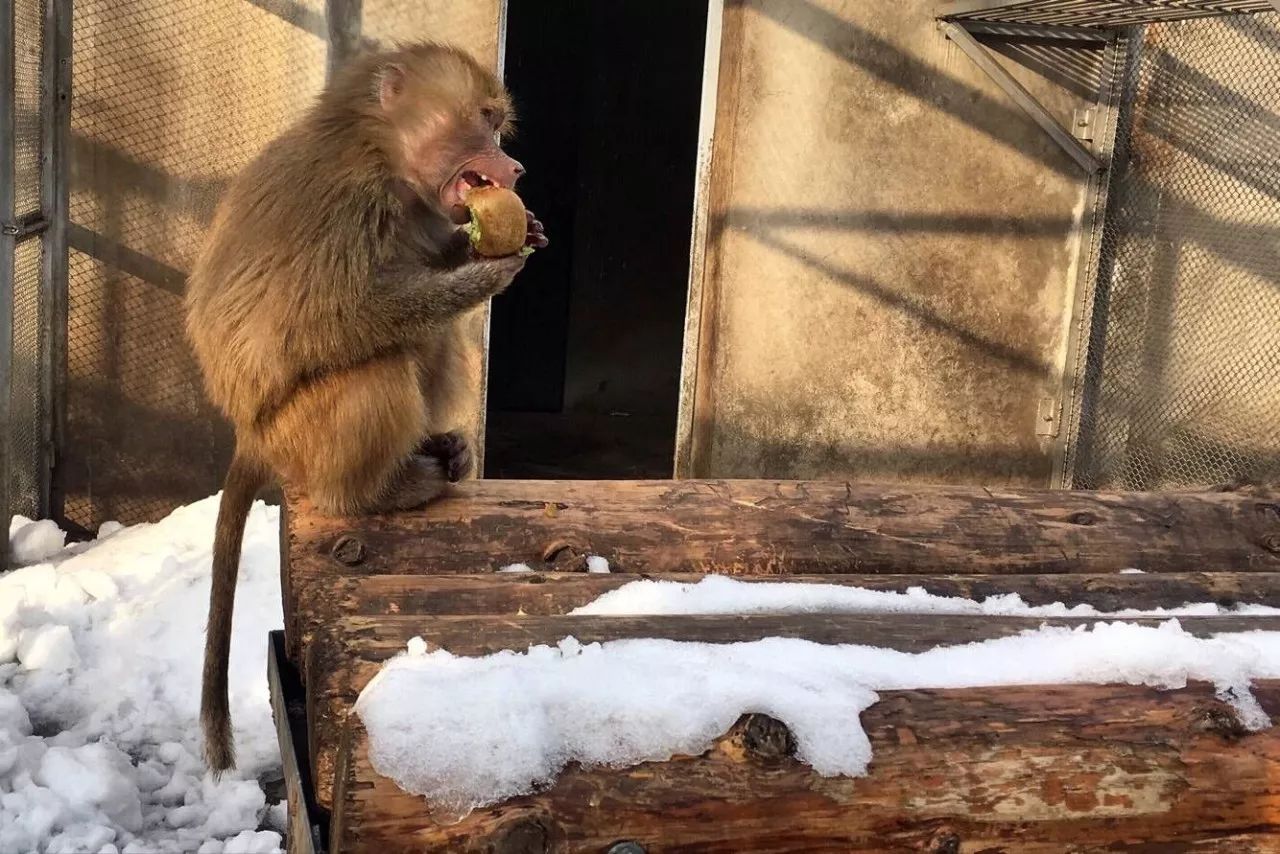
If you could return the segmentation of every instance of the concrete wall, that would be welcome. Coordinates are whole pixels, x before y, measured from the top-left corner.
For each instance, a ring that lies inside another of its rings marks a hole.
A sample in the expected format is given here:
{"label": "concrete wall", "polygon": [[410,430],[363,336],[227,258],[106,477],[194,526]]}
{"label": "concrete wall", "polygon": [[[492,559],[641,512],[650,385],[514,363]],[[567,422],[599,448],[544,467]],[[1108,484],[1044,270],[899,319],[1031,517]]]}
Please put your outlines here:
{"label": "concrete wall", "polygon": [[[687,342],[679,474],[694,476],[838,477],[1001,484],[1048,484],[1052,441],[1036,437],[1038,404],[1059,397],[1087,184],[1083,172],[936,29],[933,0],[728,0],[724,13],[714,139],[706,185],[706,236],[699,244]],[[1096,100],[1099,55],[1065,77],[1026,55],[1007,67],[1065,123],[1076,106]]]}
{"label": "concrete wall", "polygon": [[[183,338],[181,316],[183,278],[197,252],[219,191],[230,176],[302,111],[323,83],[327,45],[323,0],[76,0],[74,21],[73,154],[67,434],[60,473],[67,518],[90,528],[110,518],[128,522],[156,519],[175,506],[216,492],[230,452],[230,433],[205,399],[196,368]],[[365,33],[377,39],[431,37],[452,39],[496,64],[499,0],[435,1],[365,0]]]}

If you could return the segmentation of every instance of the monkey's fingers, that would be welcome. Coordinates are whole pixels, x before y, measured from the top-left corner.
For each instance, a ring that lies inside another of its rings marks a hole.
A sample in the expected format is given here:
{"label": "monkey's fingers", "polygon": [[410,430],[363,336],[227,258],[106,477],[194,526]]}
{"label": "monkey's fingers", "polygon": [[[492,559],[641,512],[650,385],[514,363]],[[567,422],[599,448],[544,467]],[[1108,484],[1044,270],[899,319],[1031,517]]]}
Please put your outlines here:
{"label": "monkey's fingers", "polygon": [[549,243],[546,237],[543,224],[538,220],[534,216],[531,212],[526,212],[528,219],[528,229],[525,242],[525,245],[538,249],[545,248]]}

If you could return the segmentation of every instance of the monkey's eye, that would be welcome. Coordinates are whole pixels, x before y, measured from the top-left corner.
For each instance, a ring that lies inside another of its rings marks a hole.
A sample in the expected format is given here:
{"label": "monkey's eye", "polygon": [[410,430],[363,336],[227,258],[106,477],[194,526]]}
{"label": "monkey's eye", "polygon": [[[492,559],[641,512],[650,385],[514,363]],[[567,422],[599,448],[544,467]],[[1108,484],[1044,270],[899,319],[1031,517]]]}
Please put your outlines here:
{"label": "monkey's eye", "polygon": [[485,121],[492,127],[497,128],[503,123],[504,117],[503,113],[499,108],[492,106],[486,106],[481,108],[481,114]]}

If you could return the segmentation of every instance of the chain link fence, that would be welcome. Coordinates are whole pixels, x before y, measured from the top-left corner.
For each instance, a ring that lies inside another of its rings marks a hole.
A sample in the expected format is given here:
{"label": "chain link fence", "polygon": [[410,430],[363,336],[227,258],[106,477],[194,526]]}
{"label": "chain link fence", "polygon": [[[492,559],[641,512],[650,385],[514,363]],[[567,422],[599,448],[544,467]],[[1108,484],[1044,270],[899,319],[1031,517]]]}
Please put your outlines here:
{"label": "chain link fence", "polygon": [[[232,449],[232,434],[219,413],[209,404],[183,331],[183,280],[199,250],[219,194],[231,176],[265,144],[302,113],[325,82],[329,26],[325,0],[75,0],[72,161],[66,432],[58,479],[66,520],[91,530],[108,519],[128,523],[158,519],[178,505],[216,493]],[[496,2],[364,0],[362,19],[366,41],[491,31],[490,44],[496,42]]]}
{"label": "chain link fence", "polygon": [[11,178],[12,203],[2,217],[8,228],[3,250],[10,257],[12,294],[9,300],[12,338],[8,364],[8,429],[2,438],[5,461],[4,497],[10,514],[37,515],[41,509],[46,470],[44,429],[47,423],[47,390],[44,384],[48,354],[41,331],[46,305],[43,284],[44,237],[40,228],[43,171],[42,158],[44,92],[42,67],[46,3],[41,0],[17,0],[11,5],[13,42],[12,93],[7,109],[12,111]]}
{"label": "chain link fence", "polygon": [[1209,486],[1239,478],[1266,482],[1280,477],[1280,14],[1257,14],[1152,25],[1132,43],[1099,263],[1091,339],[1086,358],[1079,432],[1072,453],[1075,488],[1152,490]]}

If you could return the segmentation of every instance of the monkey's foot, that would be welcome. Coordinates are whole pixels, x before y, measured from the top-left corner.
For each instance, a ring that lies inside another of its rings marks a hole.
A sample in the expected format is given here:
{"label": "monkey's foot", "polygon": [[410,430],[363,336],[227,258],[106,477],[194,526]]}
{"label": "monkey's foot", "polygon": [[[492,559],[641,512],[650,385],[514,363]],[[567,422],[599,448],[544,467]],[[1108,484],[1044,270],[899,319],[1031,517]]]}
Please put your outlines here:
{"label": "monkey's foot", "polygon": [[449,481],[456,483],[468,476],[471,472],[473,464],[473,456],[466,439],[462,434],[455,432],[433,435],[424,440],[419,449],[419,454],[436,458],[440,463]]}

